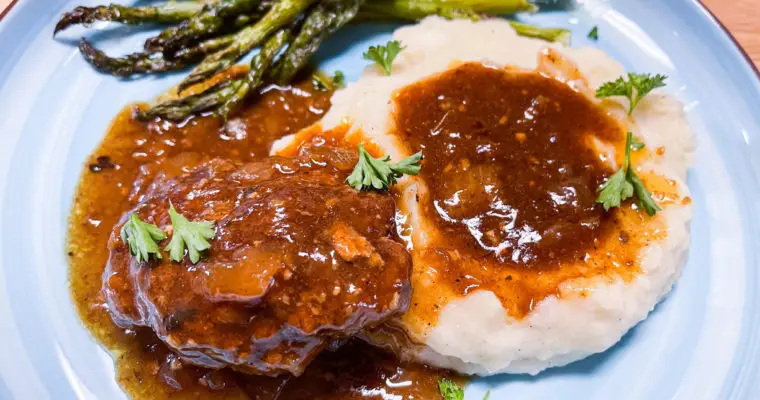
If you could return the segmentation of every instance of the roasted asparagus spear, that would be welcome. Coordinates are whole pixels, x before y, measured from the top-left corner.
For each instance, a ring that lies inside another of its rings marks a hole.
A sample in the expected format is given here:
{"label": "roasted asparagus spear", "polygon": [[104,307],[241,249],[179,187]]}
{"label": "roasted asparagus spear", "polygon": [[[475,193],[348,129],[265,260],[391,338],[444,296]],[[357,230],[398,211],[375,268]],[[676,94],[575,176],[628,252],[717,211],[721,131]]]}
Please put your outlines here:
{"label": "roasted asparagus spear", "polygon": [[260,52],[253,57],[250,64],[250,68],[243,81],[233,95],[226,99],[217,113],[226,120],[231,113],[238,108],[245,98],[254,90],[258,88],[262,85],[266,73],[272,65],[275,57],[282,48],[287,44],[290,37],[290,31],[282,29],[277,33],[262,46]]}
{"label": "roasted asparagus spear", "polygon": [[361,19],[386,19],[419,20],[430,15],[438,15],[448,18],[468,17],[473,14],[510,15],[519,12],[532,12],[537,10],[536,6],[525,0],[370,0],[362,8],[360,15]]}
{"label": "roasted asparagus spear", "polygon": [[310,58],[318,49],[322,42],[355,17],[364,0],[324,0],[311,11],[304,21],[299,32],[283,56],[278,62],[271,74],[272,78],[280,84],[286,84],[294,77],[296,73],[308,64]]}
{"label": "roasted asparagus spear", "polygon": [[281,29],[268,40],[257,54],[252,59],[248,73],[243,77],[225,81],[212,86],[200,93],[169,101],[159,104],[145,112],[137,113],[141,119],[161,118],[173,121],[181,121],[194,114],[210,111],[226,119],[252,91],[261,86],[264,75],[281,49],[286,45],[290,35],[288,29]]}
{"label": "roasted asparagus spear", "polygon": [[275,72],[269,72],[273,60],[278,51],[284,47],[289,37],[287,30],[282,30],[268,40],[259,53],[252,59],[250,69],[246,77],[233,80],[213,86],[201,93],[161,104],[142,114],[144,118],[162,117],[171,120],[182,120],[193,114],[213,110],[215,114],[225,118],[235,110],[250,93],[261,85],[266,73],[285,83],[296,73],[307,64],[309,59],[318,48],[322,41],[352,19],[356,14],[361,4],[361,0],[328,0],[313,9],[303,22],[298,35],[288,46],[286,51],[277,63],[277,67],[273,68]]}
{"label": "roasted asparagus spear", "polygon": [[207,54],[221,50],[232,43],[234,36],[230,34],[216,38],[208,39],[192,47],[186,47],[176,52],[170,58],[161,52],[139,52],[120,57],[109,57],[103,52],[97,49],[85,39],[80,40],[79,49],[85,59],[96,69],[101,72],[124,77],[136,74],[145,74],[182,69],[197,63]]}
{"label": "roasted asparagus spear", "polygon": [[219,108],[224,102],[234,94],[242,83],[240,78],[221,82],[211,87],[200,93],[161,103],[146,111],[141,111],[137,113],[138,118],[146,120],[157,118],[178,122],[184,120],[192,115],[215,110]]}
{"label": "roasted asparagus spear", "polygon": [[180,85],[180,90],[192,85],[203,81],[234,64],[239,59],[253,49],[265,38],[282,27],[291,23],[316,0],[279,0],[272,7],[256,24],[245,27],[236,33],[235,39],[231,45],[224,49],[208,56],[198,65]]}
{"label": "roasted asparagus spear", "polygon": [[212,36],[221,32],[226,28],[233,28],[236,23],[229,23],[237,17],[243,16],[254,11],[261,4],[261,0],[220,0],[213,3],[206,4],[200,12],[182,21],[177,26],[166,29],[156,36],[147,40],[145,44],[145,49],[150,51],[175,49],[206,37]]}
{"label": "roasted asparagus spear", "polygon": [[[520,11],[531,11],[533,6],[524,1],[518,0],[499,1],[461,0],[373,0],[367,2],[362,8],[359,14],[358,19],[387,20],[404,20],[415,21],[430,15],[438,15],[449,19],[462,18],[474,20],[479,20],[488,14],[510,14]],[[568,45],[570,40],[571,32],[563,28],[544,28],[521,23],[514,21],[508,21],[519,35],[536,38],[552,42],[558,42]]]}
{"label": "roasted asparagus spear", "polygon": [[54,34],[75,24],[88,24],[98,21],[111,21],[129,24],[154,23],[171,24],[179,23],[192,17],[203,9],[204,5],[201,1],[184,1],[182,2],[171,2],[156,6],[130,7],[114,4],[105,6],[89,7],[80,6],[71,11],[65,13],[58,22],[55,28]]}
{"label": "roasted asparagus spear", "polygon": [[[74,24],[105,20],[134,24],[148,22],[178,24],[147,40],[144,51],[120,57],[109,57],[83,39],[79,47],[86,60],[102,72],[122,76],[175,70],[198,64],[178,87],[180,91],[191,85],[202,82],[232,65],[263,42],[259,52],[252,60],[249,73],[244,77],[216,84],[201,93],[160,104],[140,115],[146,118],[162,117],[173,120],[182,120],[193,114],[210,111],[225,118],[266,79],[285,85],[303,68],[325,40],[343,26],[357,17],[367,19],[417,20],[430,15],[478,20],[489,14],[511,14],[521,11],[535,11],[535,6],[525,0],[208,0],[192,0],[155,6],[129,7],[114,5],[88,8],[79,7],[63,16],[56,27],[56,32]],[[565,42],[569,39],[569,31],[559,28],[541,28],[515,22],[510,22],[520,35]]]}

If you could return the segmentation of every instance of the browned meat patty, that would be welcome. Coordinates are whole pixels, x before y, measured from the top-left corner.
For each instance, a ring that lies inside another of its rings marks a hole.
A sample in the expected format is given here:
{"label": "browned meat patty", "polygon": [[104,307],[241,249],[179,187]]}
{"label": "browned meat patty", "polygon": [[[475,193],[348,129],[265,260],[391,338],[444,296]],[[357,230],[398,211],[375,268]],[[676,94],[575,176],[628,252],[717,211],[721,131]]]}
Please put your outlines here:
{"label": "browned meat patty", "polygon": [[212,160],[187,173],[170,179],[158,179],[134,211],[142,220],[170,230],[169,203],[190,220],[216,221],[211,250],[194,266],[186,259],[181,263],[171,262],[165,252],[161,261],[136,263],[118,234],[129,213],[124,215],[109,239],[110,259],[103,277],[103,287],[114,322],[123,327],[146,326],[154,330],[163,341],[189,363],[213,368],[230,367],[243,372],[267,375],[298,374],[332,340],[346,338],[406,310],[409,301],[411,259],[403,245],[395,241],[394,202],[388,193],[358,193],[343,182],[357,159],[353,151],[310,146],[295,158],[274,158],[241,166],[222,160]]}

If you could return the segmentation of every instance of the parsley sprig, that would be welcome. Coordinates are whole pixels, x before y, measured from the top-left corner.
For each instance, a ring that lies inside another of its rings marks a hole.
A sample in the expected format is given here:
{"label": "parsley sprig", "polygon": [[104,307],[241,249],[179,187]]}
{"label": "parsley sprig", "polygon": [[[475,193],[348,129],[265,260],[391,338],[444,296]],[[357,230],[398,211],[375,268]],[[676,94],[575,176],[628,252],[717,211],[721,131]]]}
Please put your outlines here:
{"label": "parsley sprig", "polygon": [[626,97],[629,101],[629,106],[628,115],[631,115],[641,99],[653,90],[657,88],[664,87],[667,76],[662,74],[645,74],[627,73],[627,80],[623,77],[619,77],[617,80],[605,83],[596,90],[596,97],[603,98],[617,96],[621,96]]}
{"label": "parsley sprig", "polygon": [[608,178],[607,182],[599,188],[597,202],[602,204],[606,212],[612,207],[619,207],[623,201],[634,196],[636,197],[638,206],[644,210],[649,216],[653,216],[656,212],[661,210],[659,206],[652,199],[651,195],[635,172],[631,164],[631,156],[633,136],[631,132],[628,132],[626,137],[625,154],[622,167],[616,172]]}
{"label": "parsley sprig", "polygon": [[200,260],[200,253],[212,247],[207,240],[215,238],[214,223],[209,221],[190,221],[183,216],[170,204],[169,213],[173,229],[172,237],[170,242],[165,248],[169,253],[172,260],[180,263],[184,257],[186,247],[191,262],[194,264]]}
{"label": "parsley sprig", "polygon": [[405,49],[399,41],[393,40],[386,43],[386,45],[370,46],[368,50],[363,54],[363,58],[370,61],[373,61],[379,65],[384,69],[386,75],[390,75],[392,70],[392,62],[401,51]]}
{"label": "parsley sprig", "polygon": [[[444,378],[439,382],[439,391],[443,399],[444,400],[464,400],[464,390],[461,388],[454,382],[448,379]],[[482,400],[487,400],[490,396],[490,390],[484,396]]]}
{"label": "parsley sprig", "polygon": [[148,261],[152,255],[156,259],[160,260],[162,258],[157,241],[163,240],[167,237],[166,233],[154,224],[146,223],[139,218],[136,213],[132,213],[129,217],[127,221],[122,227],[120,232],[122,240],[129,248],[130,254],[135,257],[137,262]]}
{"label": "parsley sprig", "polygon": [[589,32],[587,36],[589,39],[597,41],[599,38],[598,26],[594,26]]}
{"label": "parsley sprig", "polygon": [[363,145],[359,144],[359,159],[353,171],[346,180],[348,184],[357,190],[368,190],[372,189],[381,190],[385,190],[391,185],[395,184],[400,177],[404,175],[417,175],[421,167],[420,162],[423,158],[421,151],[394,164],[389,163],[390,159],[388,155],[379,159],[372,156],[364,149]]}
{"label": "parsley sprig", "polygon": [[632,139],[631,145],[630,146],[632,150],[637,151],[642,149],[645,147],[645,143],[641,142],[637,137],[633,136]]}
{"label": "parsley sprig", "polygon": [[340,88],[344,88],[346,85],[345,79],[346,79],[344,74],[341,70],[336,70],[334,73],[332,80],[336,86],[336,87]]}
{"label": "parsley sprig", "polygon": [[461,388],[454,382],[448,379],[444,378],[439,383],[439,391],[442,396],[444,400],[464,400],[464,390]]}

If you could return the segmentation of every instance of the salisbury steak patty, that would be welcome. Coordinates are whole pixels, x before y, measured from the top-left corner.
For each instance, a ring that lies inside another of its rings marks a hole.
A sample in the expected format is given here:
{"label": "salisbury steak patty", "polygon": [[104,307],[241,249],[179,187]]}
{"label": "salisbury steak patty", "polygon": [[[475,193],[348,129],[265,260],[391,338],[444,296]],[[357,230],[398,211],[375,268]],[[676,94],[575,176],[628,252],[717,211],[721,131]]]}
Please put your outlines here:
{"label": "salisbury steak patty", "polygon": [[[386,193],[358,193],[343,182],[356,160],[354,152],[320,147],[305,148],[297,158],[274,158],[241,166],[222,160],[212,160],[187,173],[171,179],[158,179],[143,200],[115,226],[109,241],[110,259],[103,277],[103,287],[114,321],[122,327],[147,326],[189,363],[215,368],[228,366],[243,372],[271,375],[287,372],[297,375],[331,340],[349,337],[406,310],[410,296],[410,256],[402,245],[395,241],[394,200]],[[187,219],[214,221],[216,237],[211,248],[197,264],[172,262],[165,252],[161,260],[137,263],[118,233],[131,212],[171,233],[168,211],[170,202]]]}

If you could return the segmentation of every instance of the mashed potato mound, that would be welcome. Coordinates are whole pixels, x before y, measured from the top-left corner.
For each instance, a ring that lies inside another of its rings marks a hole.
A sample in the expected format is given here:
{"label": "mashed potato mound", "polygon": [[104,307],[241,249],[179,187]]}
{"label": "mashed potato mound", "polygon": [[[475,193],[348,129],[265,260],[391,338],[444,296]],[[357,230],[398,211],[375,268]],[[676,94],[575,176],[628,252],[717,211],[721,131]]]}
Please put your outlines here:
{"label": "mashed potato mound", "polygon": [[[645,154],[635,160],[637,169],[663,210],[647,222],[647,244],[635,249],[638,261],[637,274],[627,277],[613,275],[585,276],[563,281],[557,288],[556,294],[540,299],[525,316],[517,316],[505,309],[498,293],[483,288],[458,297],[444,292],[431,276],[434,265],[422,263],[419,253],[429,245],[435,236],[414,198],[426,192],[425,183],[416,177],[404,177],[395,188],[401,193],[399,222],[414,257],[413,302],[436,296],[436,313],[421,313],[415,308],[389,325],[390,329],[367,333],[367,340],[392,349],[403,357],[469,374],[526,373],[535,374],[549,367],[561,366],[607,349],[616,343],[629,329],[642,320],[669,291],[680,274],[689,247],[689,226],[692,210],[686,178],[693,151],[693,137],[685,120],[682,104],[665,94],[654,92],[643,100],[631,117],[626,116],[626,100],[597,100],[593,95],[595,88],[622,75],[623,67],[602,52],[592,48],[572,49],[534,39],[519,37],[507,22],[497,19],[475,22],[460,20],[452,21],[431,17],[415,25],[398,29],[393,36],[407,47],[393,62],[393,73],[388,77],[378,66],[369,66],[359,81],[334,94],[331,109],[319,124],[324,131],[349,125],[348,137],[354,135],[364,142],[371,142],[396,161],[411,154],[408,147],[394,132],[394,93],[399,89],[467,62],[478,62],[493,66],[538,71],[546,76],[556,78],[591,99],[646,144]],[[598,150],[602,159],[615,169],[615,148],[600,144]],[[624,222],[643,224],[641,216],[629,212]]]}

